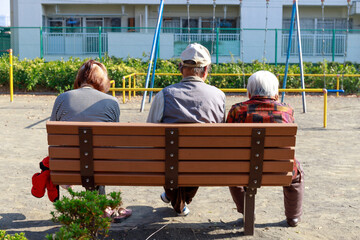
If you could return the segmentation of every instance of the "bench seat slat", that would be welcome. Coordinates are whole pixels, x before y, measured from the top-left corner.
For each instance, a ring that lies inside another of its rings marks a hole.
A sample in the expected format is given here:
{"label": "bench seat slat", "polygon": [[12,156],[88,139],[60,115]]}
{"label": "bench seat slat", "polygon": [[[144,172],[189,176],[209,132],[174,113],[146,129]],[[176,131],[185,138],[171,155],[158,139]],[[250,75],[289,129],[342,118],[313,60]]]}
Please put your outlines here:
{"label": "bench seat slat", "polygon": [[[216,137],[204,136],[179,136],[179,147],[251,147],[251,137],[249,136],[238,137],[230,136],[220,136]],[[106,146],[127,146],[160,147],[165,147],[165,138],[161,136],[132,136],[114,135],[110,136],[106,135],[93,135],[93,146],[97,147]],[[71,135],[49,134],[48,137],[48,144],[53,146],[57,145],[70,146],[79,146],[79,139],[78,135]],[[295,146],[296,138],[293,136],[270,136],[265,139],[265,147],[282,147]]]}
{"label": "bench seat slat", "polygon": [[[246,160],[250,159],[250,149],[235,149],[237,148],[221,149],[212,148],[206,149],[203,148],[199,149],[193,149],[187,148],[185,149],[179,149],[179,160],[216,160],[220,159],[229,160]],[[137,148],[137,151],[134,151],[134,148],[108,148],[94,148],[94,159],[119,159],[121,156],[121,159],[146,160],[164,160],[165,156],[165,149],[157,149]],[[294,159],[294,150],[289,148],[277,149],[279,148],[271,149],[264,149],[264,160],[270,160],[274,159],[281,160]],[[49,153],[52,158],[79,158],[80,151],[78,147],[49,147]]]}
{"label": "bench seat slat", "polygon": [[[100,185],[111,185],[142,186],[164,186],[165,180],[165,176],[162,174],[143,174],[99,173],[94,173],[95,184]],[[249,178],[247,174],[198,174],[200,175],[192,174],[179,174],[179,186],[247,186],[248,180]],[[80,173],[58,172],[53,172],[51,175],[51,179],[54,184],[65,185],[81,185],[81,180]],[[263,174],[262,181],[262,186],[287,186],[291,180],[291,172],[286,174]]]}
{"label": "bench seat slat", "polygon": [[[94,162],[94,172],[141,172],[158,173],[156,172],[165,173],[165,161],[114,161],[98,160]],[[248,161],[179,161],[179,173],[204,172],[233,172],[249,172],[250,164]],[[50,164],[51,171],[80,171],[80,160],[57,160],[51,159]],[[277,161],[276,162],[270,161],[264,161],[263,168],[263,172],[292,172],[293,161],[283,161],[285,162]]]}
{"label": "bench seat slat", "polygon": [[[165,134],[164,129],[168,127],[175,127],[171,124],[154,124],[148,123],[146,126],[141,123],[120,123],[84,122],[66,122],[56,121],[47,123],[47,132],[50,134],[78,134],[78,127],[92,127],[94,135],[141,135],[162,136]],[[239,123],[225,124],[219,123],[209,124],[194,123],[190,124],[176,124],[176,126],[179,130],[179,136],[186,135],[190,136],[193,135],[227,135],[232,136],[236,135],[241,136],[251,135],[251,128],[257,127],[258,128],[266,128],[266,136],[292,135],[296,135],[297,128],[296,124],[263,123],[255,124]]]}

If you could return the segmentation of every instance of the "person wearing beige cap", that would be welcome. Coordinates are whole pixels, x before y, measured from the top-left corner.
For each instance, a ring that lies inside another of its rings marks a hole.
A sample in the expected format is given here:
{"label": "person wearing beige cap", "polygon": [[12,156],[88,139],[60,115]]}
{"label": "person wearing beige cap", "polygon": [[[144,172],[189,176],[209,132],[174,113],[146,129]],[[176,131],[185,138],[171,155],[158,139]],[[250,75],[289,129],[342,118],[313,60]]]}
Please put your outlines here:
{"label": "person wearing beige cap", "polygon": [[[187,46],[180,56],[181,61],[179,65],[179,69],[182,74],[182,80],[178,83],[169,86],[157,93],[151,106],[147,122],[158,123],[222,123],[225,119],[225,95],[222,91],[215,87],[205,83],[209,71],[211,66],[211,57],[209,52],[205,47],[198,43],[194,43]],[[190,211],[186,204],[190,204],[199,187],[180,187],[172,190],[168,189],[159,197],[166,203],[171,203],[175,211],[181,216],[186,216]]]}

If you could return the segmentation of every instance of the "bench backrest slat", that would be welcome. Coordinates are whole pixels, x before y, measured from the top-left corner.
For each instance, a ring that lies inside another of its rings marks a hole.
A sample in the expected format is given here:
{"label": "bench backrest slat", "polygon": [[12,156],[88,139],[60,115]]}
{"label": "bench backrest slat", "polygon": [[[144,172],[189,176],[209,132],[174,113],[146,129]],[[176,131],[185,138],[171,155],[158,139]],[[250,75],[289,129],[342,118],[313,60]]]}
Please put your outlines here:
{"label": "bench backrest slat", "polygon": [[[226,148],[237,147],[251,147],[251,136],[243,136],[239,137],[229,136],[181,136],[179,139],[179,147],[222,147]],[[163,136],[135,136],[113,135],[109,136],[105,135],[95,135],[93,138],[93,147],[116,146],[125,146],[127,145],[135,147],[165,147],[165,140]],[[49,145],[61,145],[65,144],[67,146],[79,146],[79,139],[78,135],[48,134],[48,141]],[[265,147],[281,147],[294,146],[296,140],[295,136],[268,136],[265,140]]]}
{"label": "bench backrest slat", "polygon": [[[120,159],[143,160],[165,160],[165,149],[132,148],[94,148],[94,159],[119,159],[120,155]],[[179,150],[179,160],[216,160],[220,159],[227,160],[248,160],[250,157],[250,149],[218,149],[220,148],[202,149],[187,148]],[[80,152],[78,147],[49,147],[49,153],[52,158],[68,158],[75,159],[80,158]],[[294,158],[294,150],[287,148],[280,149],[280,148],[264,149],[264,160],[286,160]]]}
{"label": "bench backrest slat", "polygon": [[174,128],[178,129],[178,186],[233,186],[240,185],[247,186],[249,181],[252,129],[257,128],[265,128],[263,163],[262,186],[282,186],[289,185],[291,181],[291,175],[294,158],[297,126],[296,124],[161,124],[139,123],[47,122],[51,177],[52,181],[56,184],[81,184],[80,167],[79,127],[90,127],[92,132],[94,176],[95,183],[101,185],[164,186],[165,182],[166,150],[165,129]]}
{"label": "bench backrest slat", "polygon": [[[250,165],[249,161],[179,161],[179,173],[248,173]],[[101,160],[94,160],[94,172],[121,172],[125,173],[127,172],[150,173],[161,173],[165,172],[165,161],[142,161],[120,160],[115,161]],[[51,164],[51,171],[69,171],[80,172],[80,165],[79,160],[52,159]],[[282,172],[288,172],[292,171],[293,163],[289,161],[264,161],[263,170],[264,173]]]}
{"label": "bench backrest slat", "polygon": [[65,122],[67,123],[57,121],[47,124],[47,132],[50,134],[78,134],[78,127],[91,127],[93,130],[93,134],[98,135],[137,135],[164,136],[164,128],[170,128],[175,127],[179,129],[179,135],[186,136],[192,136],[196,135],[211,136],[251,136],[251,129],[255,126],[266,129],[266,136],[277,136],[296,135],[297,128],[295,124],[284,124],[264,123],[260,124],[238,123],[227,124],[223,123],[203,124],[162,124],[148,123],[145,125],[142,123],[114,123],[92,122]]}
{"label": "bench backrest slat", "polygon": [[[140,174],[118,173],[95,173],[95,182],[100,185],[131,186],[164,186],[165,178],[164,174]],[[179,176],[179,186],[247,186],[249,179],[249,175],[245,174],[184,174]],[[263,174],[262,179],[262,186],[283,186],[285,182],[291,181],[291,176],[290,172],[285,174]],[[77,183],[79,186],[81,183],[81,179],[80,175],[72,172],[54,172],[51,177],[53,182],[60,184],[72,184]]]}

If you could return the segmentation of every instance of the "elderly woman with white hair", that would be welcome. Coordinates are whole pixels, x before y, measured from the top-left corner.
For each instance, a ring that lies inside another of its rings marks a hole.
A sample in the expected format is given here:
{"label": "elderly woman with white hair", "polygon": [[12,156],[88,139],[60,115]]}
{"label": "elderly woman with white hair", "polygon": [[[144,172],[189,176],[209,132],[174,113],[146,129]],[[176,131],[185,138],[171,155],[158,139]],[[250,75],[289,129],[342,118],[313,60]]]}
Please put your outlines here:
{"label": "elderly woman with white hair", "polygon": [[[268,71],[258,71],[249,77],[247,87],[247,92],[249,100],[233,105],[228,114],[226,122],[231,123],[294,123],[294,111],[289,105],[278,101],[278,90],[279,82],[275,75]],[[304,192],[304,184],[303,171],[298,161],[296,159],[294,162],[292,182],[290,186],[283,187],[285,212],[287,222],[289,226],[296,227],[299,223],[302,212],[302,203]],[[230,191],[239,213],[244,213],[244,187],[230,187]]]}

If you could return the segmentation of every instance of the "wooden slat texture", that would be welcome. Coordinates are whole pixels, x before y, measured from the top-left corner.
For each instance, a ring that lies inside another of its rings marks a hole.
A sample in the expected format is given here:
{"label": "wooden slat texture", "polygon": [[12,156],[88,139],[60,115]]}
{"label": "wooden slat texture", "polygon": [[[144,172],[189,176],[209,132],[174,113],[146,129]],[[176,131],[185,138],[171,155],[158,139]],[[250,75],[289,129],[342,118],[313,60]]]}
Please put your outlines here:
{"label": "wooden slat texture", "polygon": [[[165,160],[165,149],[130,148],[94,148],[94,159],[114,159],[149,160]],[[192,149],[179,149],[179,160],[216,160],[220,159],[227,160],[250,160],[250,149]],[[75,159],[79,158],[79,147],[49,147],[49,155],[53,158],[70,158]],[[264,149],[264,160],[285,160],[294,158],[294,150],[288,148],[278,149]]]}
{"label": "wooden slat texture", "polygon": [[[125,159],[140,160],[144,159],[149,160],[164,160],[165,156],[165,149],[155,149],[123,148],[125,149],[119,148],[94,148],[93,155],[94,159]],[[68,158],[75,159],[79,158],[80,151],[78,147],[49,147],[49,155],[53,158]]]}
{"label": "wooden slat texture", "polygon": [[[179,186],[247,186],[249,176],[246,174],[202,174],[198,175],[194,174],[179,174]],[[119,174],[96,173],[94,176],[96,185],[104,185],[147,186],[163,186],[165,181],[165,175],[161,174]],[[53,172],[51,175],[51,179],[54,184],[62,185],[65,184],[81,185],[81,178],[79,173]],[[286,186],[290,184],[291,180],[291,173],[286,174],[281,174],[277,175],[273,174],[263,174],[262,181],[262,186]]]}
{"label": "wooden slat texture", "polygon": [[112,123],[90,122],[64,122],[58,121],[52,122],[48,121],[47,124],[47,132],[50,134],[78,134],[78,127],[93,127],[93,134],[98,135],[146,135],[155,136],[164,135],[164,129],[174,127],[179,128],[179,136],[186,135],[190,136],[195,135],[223,135],[236,136],[234,135],[242,136],[251,135],[251,128],[266,128],[266,135],[268,136],[295,135],[297,130],[297,124],[292,124],[262,123],[256,124],[238,123],[226,124],[224,123],[208,124],[193,123],[189,124],[174,124],[130,123]]}
{"label": "wooden slat texture", "polygon": [[[226,136],[213,137],[209,136],[183,136],[179,138],[179,147],[250,147],[251,143],[251,137],[249,136],[240,137]],[[159,147],[165,147],[165,139],[161,136],[130,136],[114,135],[110,136],[96,135],[93,138],[93,144],[95,147],[104,146],[128,146]],[[53,146],[57,145],[70,146],[79,146],[79,140],[78,135],[71,135],[49,134],[48,137],[48,144]],[[295,146],[296,138],[293,136],[270,136],[265,139],[265,147],[282,147]]]}
{"label": "wooden slat texture", "polygon": [[[214,172],[212,173],[221,172],[219,173],[249,172],[250,163],[247,161],[222,161],[179,161],[179,173],[195,173],[193,172],[201,173]],[[165,161],[111,161],[99,160],[94,162],[94,172],[133,172],[164,173],[165,169]],[[50,159],[50,167],[52,171],[80,171],[80,160],[56,160]],[[283,161],[285,162],[277,161],[265,161],[263,167],[263,172],[292,172],[293,161]]]}
{"label": "wooden slat texture", "polygon": [[[179,152],[179,160],[215,160],[219,159],[230,160],[246,160],[250,159],[250,149],[180,149]],[[264,149],[264,160],[274,160],[272,159],[281,160],[294,159],[294,149],[285,148],[283,149]]]}
{"label": "wooden slat texture", "polygon": [[164,186],[165,180],[165,128],[177,128],[179,132],[179,186],[248,186],[248,178],[252,128],[265,128],[265,144],[262,186],[285,186],[291,184],[291,179],[297,128],[296,124],[197,124],[162,124],[140,123],[59,122],[47,122],[51,177],[55,184],[74,184],[81,185],[79,154],[79,147],[78,127],[91,127],[93,131],[95,184],[100,185],[157,186]]}

